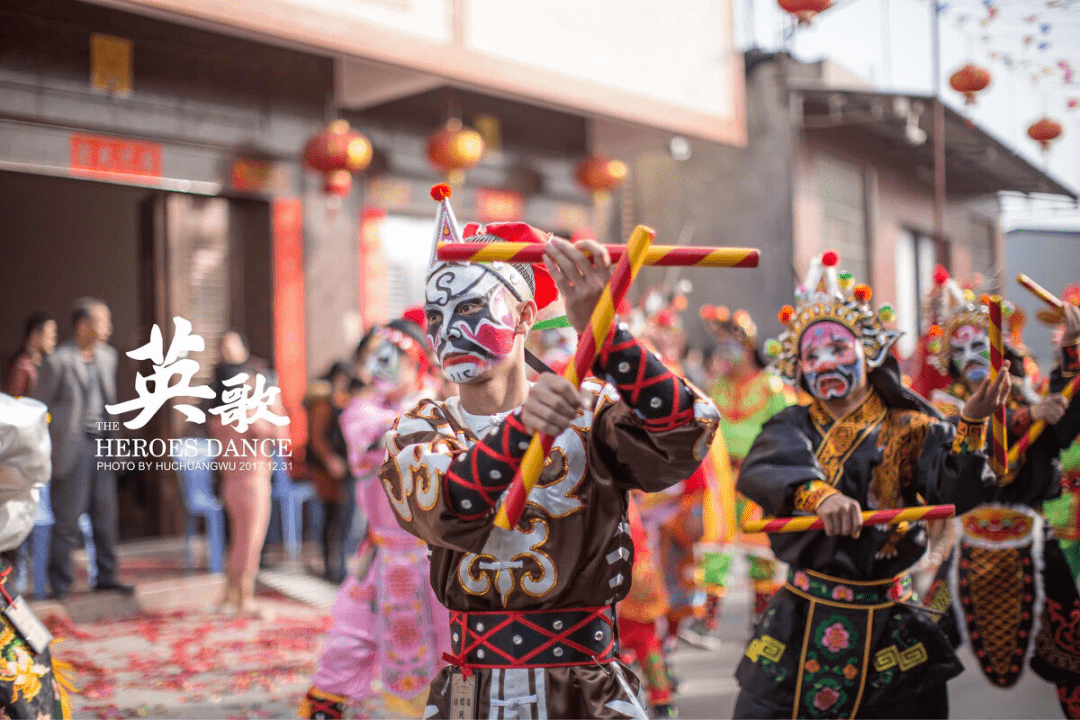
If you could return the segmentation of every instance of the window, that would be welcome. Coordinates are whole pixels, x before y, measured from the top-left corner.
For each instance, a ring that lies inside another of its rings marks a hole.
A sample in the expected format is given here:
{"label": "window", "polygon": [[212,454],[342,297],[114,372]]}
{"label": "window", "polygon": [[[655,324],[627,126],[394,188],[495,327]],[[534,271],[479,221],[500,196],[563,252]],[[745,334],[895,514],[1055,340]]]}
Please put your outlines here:
{"label": "window", "polygon": [[861,166],[830,155],[818,154],[817,159],[817,170],[821,211],[821,228],[823,247],[835,249],[840,255],[842,268],[853,274],[857,282],[871,282],[866,221],[866,197],[865,174]]}
{"label": "window", "polygon": [[399,317],[406,308],[423,303],[425,283],[434,234],[434,222],[432,218],[422,218],[400,215],[388,215],[379,222],[378,235],[387,266],[386,315],[390,320]]}

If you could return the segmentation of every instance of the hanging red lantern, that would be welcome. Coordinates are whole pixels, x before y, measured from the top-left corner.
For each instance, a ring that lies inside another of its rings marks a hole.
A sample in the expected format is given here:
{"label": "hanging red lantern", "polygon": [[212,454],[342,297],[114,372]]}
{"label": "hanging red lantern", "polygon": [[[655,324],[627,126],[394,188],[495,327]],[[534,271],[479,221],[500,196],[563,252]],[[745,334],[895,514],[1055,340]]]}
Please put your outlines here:
{"label": "hanging red lantern", "polygon": [[430,162],[445,173],[450,184],[458,184],[464,179],[464,171],[476,165],[482,157],[485,149],[483,138],[476,131],[464,127],[459,119],[452,119],[428,138],[427,153]]}
{"label": "hanging red lantern", "polygon": [[811,20],[815,15],[828,9],[832,4],[832,0],[777,0],[779,7],[787,12],[796,16],[798,20],[799,25],[806,26],[811,24]]}
{"label": "hanging red lantern", "polygon": [[324,190],[328,195],[342,197],[347,196],[351,188],[352,173],[361,172],[369,166],[372,158],[372,145],[364,135],[351,129],[347,121],[339,119],[333,121],[325,128],[309,140],[304,149],[303,160],[306,167],[324,174]]}
{"label": "hanging red lantern", "polygon": [[965,96],[967,105],[975,104],[977,93],[989,86],[991,79],[991,73],[984,68],[968,63],[950,76],[950,86]]}
{"label": "hanging red lantern", "polygon": [[588,156],[580,161],[577,167],[575,176],[579,183],[592,193],[608,192],[619,188],[627,177],[629,170],[627,164],[602,155],[594,154]]}
{"label": "hanging red lantern", "polygon": [[1048,117],[1044,117],[1033,124],[1027,129],[1028,136],[1040,144],[1044,152],[1048,151],[1052,142],[1063,134],[1063,129],[1062,124]]}

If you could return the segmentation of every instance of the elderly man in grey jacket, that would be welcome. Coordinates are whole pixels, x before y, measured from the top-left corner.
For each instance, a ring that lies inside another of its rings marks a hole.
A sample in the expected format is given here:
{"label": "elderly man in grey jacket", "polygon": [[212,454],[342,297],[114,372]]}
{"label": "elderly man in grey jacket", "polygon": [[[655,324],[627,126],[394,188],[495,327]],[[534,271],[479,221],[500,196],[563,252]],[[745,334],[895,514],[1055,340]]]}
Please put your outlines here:
{"label": "elderly man in grey jacket", "polygon": [[80,541],[78,518],[84,512],[88,513],[92,522],[97,564],[97,590],[131,593],[133,588],[119,583],[117,576],[117,478],[109,468],[110,458],[96,458],[96,438],[109,436],[105,424],[111,420],[104,407],[116,402],[117,351],[106,343],[112,334],[111,314],[107,305],[99,299],[85,298],[76,302],[72,314],[74,337],[61,345],[42,364],[34,396],[48,406],[52,416],[51,424],[53,476],[50,496],[55,522],[52,530],[48,574],[53,597],[62,600],[67,598],[73,579],[71,552]]}

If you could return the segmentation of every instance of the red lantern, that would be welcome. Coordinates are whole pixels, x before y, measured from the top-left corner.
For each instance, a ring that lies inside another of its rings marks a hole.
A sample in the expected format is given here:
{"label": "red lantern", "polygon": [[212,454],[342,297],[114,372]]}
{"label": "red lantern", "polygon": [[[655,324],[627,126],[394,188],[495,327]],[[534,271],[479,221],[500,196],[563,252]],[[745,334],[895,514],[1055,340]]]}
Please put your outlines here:
{"label": "red lantern", "polygon": [[1050,143],[1063,134],[1063,128],[1060,123],[1047,117],[1045,117],[1032,124],[1027,130],[1028,136],[1040,144],[1044,152],[1049,151]]}
{"label": "red lantern", "polygon": [[779,7],[784,10],[794,15],[798,18],[799,25],[805,26],[810,24],[812,19],[815,15],[828,9],[832,4],[832,0],[777,0]]}
{"label": "red lantern", "polygon": [[625,163],[600,155],[595,154],[587,157],[579,162],[576,172],[576,178],[580,184],[592,193],[611,191],[620,187],[626,178],[629,170]]}
{"label": "red lantern", "polygon": [[372,160],[372,145],[364,135],[351,129],[347,121],[338,119],[332,122],[309,141],[304,149],[303,160],[306,167],[324,174],[324,190],[329,195],[340,197],[347,196],[351,188],[351,174],[365,170]]}
{"label": "red lantern", "polygon": [[950,78],[950,86],[965,96],[967,105],[975,104],[977,93],[986,88],[991,83],[991,74],[985,68],[969,63],[954,73]]}
{"label": "red lantern", "polygon": [[476,165],[482,157],[485,149],[484,141],[477,131],[463,127],[459,119],[452,119],[428,138],[427,154],[431,163],[445,173],[452,184],[460,183],[464,175],[464,171]]}

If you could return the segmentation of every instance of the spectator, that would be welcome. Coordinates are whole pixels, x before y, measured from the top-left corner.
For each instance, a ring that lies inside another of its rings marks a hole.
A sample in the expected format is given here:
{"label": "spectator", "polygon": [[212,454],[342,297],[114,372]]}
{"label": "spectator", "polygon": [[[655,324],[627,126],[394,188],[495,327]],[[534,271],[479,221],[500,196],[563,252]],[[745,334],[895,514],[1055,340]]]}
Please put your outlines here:
{"label": "spectator", "polygon": [[120,583],[117,576],[117,477],[96,455],[95,440],[110,436],[104,428],[108,417],[104,406],[116,402],[117,352],[107,342],[112,333],[111,313],[107,305],[99,299],[84,298],[76,301],[72,314],[74,338],[64,343],[44,359],[33,395],[45,403],[51,412],[52,472],[51,502],[55,523],[52,529],[48,575],[53,597],[66,600],[73,580],[71,551],[82,540],[77,518],[87,511],[92,522],[98,572],[95,590],[133,593],[134,588]]}
{"label": "spectator", "polygon": [[348,364],[338,362],[333,365],[327,373],[309,387],[305,402],[308,408],[309,438],[306,450],[306,464],[324,507],[323,548],[324,578],[338,585],[344,580],[355,509],[354,482],[347,463],[348,450],[340,424],[340,415],[351,399],[349,389],[352,378]]}
{"label": "spectator", "polygon": [[[222,464],[222,481],[221,492],[230,527],[230,545],[228,553],[226,591],[221,607],[225,612],[265,616],[254,600],[255,581],[270,519],[272,503],[272,458],[256,455],[234,457]],[[227,403],[239,392],[250,395],[267,387],[265,381],[261,386],[256,377],[265,373],[257,364],[245,364],[250,358],[239,333],[225,333],[219,344],[221,359],[215,373],[215,383],[221,382],[222,393],[219,398]],[[287,437],[287,417],[278,391],[268,409],[270,415],[251,418],[252,422],[247,427],[227,421],[225,413],[215,413],[209,424],[210,435],[224,445],[233,440],[236,447],[243,448],[242,440],[282,439]]]}
{"label": "spectator", "polygon": [[45,356],[50,355],[56,347],[57,337],[57,325],[53,318],[42,311],[35,311],[28,316],[25,322],[22,345],[14,357],[6,385],[5,391],[15,397],[31,395],[38,378],[39,369]]}

